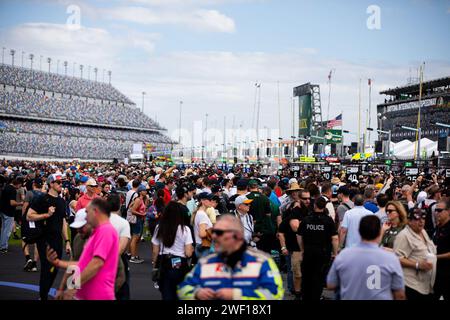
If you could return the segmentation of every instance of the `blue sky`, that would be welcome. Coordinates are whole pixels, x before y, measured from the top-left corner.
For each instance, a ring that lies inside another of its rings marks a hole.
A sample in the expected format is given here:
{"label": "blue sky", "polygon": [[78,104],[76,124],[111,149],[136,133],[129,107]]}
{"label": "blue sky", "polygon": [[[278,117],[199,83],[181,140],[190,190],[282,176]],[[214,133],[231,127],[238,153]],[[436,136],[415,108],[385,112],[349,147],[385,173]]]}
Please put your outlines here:
{"label": "blue sky", "polygon": [[[121,0],[112,1],[42,0],[17,1],[2,0],[0,4],[0,41],[2,46],[63,60],[67,60],[113,70],[113,83],[140,105],[140,92],[145,91],[149,93],[147,114],[158,119],[170,132],[177,128],[178,121],[169,110],[177,110],[178,101],[184,100],[186,128],[193,122],[201,120],[207,111],[220,126],[224,117],[242,119],[244,128],[251,121],[254,97],[254,81],[262,82],[262,124],[271,128],[278,127],[276,82],[280,81],[280,98],[283,108],[281,135],[289,135],[291,119],[290,111],[292,87],[311,80],[321,85],[323,106],[327,106],[327,76],[330,69],[336,69],[332,88],[331,117],[343,109],[350,130],[355,130],[358,79],[374,78],[373,105],[384,99],[377,92],[388,87],[401,85],[422,61],[426,62],[426,79],[450,75],[450,43],[448,39],[450,27],[450,0],[359,1],[265,0]],[[69,16],[65,11],[73,3],[81,8],[81,30],[70,33],[64,27]],[[366,23],[369,15],[366,11],[371,4],[380,7],[381,30],[368,30]],[[367,101],[367,86],[363,90],[363,100]]]}

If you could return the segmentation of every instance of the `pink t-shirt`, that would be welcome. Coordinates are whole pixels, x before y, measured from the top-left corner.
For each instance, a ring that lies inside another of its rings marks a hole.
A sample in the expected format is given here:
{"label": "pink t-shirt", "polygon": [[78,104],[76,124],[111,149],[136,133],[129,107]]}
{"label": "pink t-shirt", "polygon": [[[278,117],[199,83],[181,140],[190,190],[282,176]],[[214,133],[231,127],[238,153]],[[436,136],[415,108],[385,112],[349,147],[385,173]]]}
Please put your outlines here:
{"label": "pink t-shirt", "polygon": [[77,291],[76,298],[83,300],[115,300],[115,295],[114,288],[116,275],[118,266],[119,252],[119,239],[117,231],[109,221],[98,226],[93,232],[86,244],[78,263],[80,275],[94,257],[99,257],[104,261],[104,265],[100,269],[97,274],[86,283]]}

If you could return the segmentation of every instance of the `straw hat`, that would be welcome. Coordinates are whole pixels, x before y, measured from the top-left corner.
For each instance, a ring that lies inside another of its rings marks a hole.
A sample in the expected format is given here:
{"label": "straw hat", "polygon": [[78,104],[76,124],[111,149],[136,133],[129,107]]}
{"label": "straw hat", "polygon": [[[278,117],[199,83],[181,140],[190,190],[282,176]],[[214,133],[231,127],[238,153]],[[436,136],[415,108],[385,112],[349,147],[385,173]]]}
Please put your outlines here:
{"label": "straw hat", "polygon": [[298,183],[294,182],[295,183],[291,183],[289,189],[286,190],[286,192],[297,191],[302,190],[299,185]]}

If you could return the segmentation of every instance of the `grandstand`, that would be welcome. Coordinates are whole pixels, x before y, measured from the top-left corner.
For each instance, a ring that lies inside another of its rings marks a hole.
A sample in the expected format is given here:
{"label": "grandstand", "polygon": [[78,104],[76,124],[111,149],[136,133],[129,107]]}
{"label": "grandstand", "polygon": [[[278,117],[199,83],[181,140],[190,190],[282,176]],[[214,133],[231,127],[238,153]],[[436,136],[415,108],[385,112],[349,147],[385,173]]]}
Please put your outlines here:
{"label": "grandstand", "polygon": [[168,151],[174,143],[165,134],[166,130],[153,120],[141,112],[132,101],[110,84],[13,66],[0,63],[0,120],[2,124],[0,131],[0,155],[23,157],[103,160],[122,159],[129,156],[133,143],[151,144],[157,151]]}
{"label": "grandstand", "polygon": [[[409,130],[402,129],[401,126],[416,128],[417,124],[419,101],[420,87],[418,83],[390,89],[380,92],[380,93],[388,96],[385,101],[377,106],[377,111],[382,119],[379,124],[379,128],[385,131],[392,130],[392,142],[398,142],[405,140],[415,141],[416,133]],[[435,122],[446,123],[450,123],[450,115],[449,111],[450,105],[450,77],[446,77],[429,81],[423,83],[423,87],[421,101],[421,122],[422,138],[427,138],[433,141],[437,141],[442,136],[447,137],[449,131],[445,128],[436,126]]]}

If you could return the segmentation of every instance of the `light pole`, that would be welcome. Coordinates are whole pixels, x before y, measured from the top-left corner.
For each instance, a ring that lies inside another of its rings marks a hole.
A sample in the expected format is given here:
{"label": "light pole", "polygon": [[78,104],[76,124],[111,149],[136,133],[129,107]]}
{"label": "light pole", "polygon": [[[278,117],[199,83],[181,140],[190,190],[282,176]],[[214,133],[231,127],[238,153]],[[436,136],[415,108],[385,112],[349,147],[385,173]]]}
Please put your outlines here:
{"label": "light pole", "polygon": [[110,86],[111,84],[111,79],[112,71],[108,71],[109,83]]}
{"label": "light pole", "polygon": [[15,51],[16,50],[12,49],[10,50],[10,54],[12,58],[12,65],[14,68],[14,59]]}
{"label": "light pole", "polygon": [[24,56],[25,52],[23,50],[21,53],[21,66],[23,69],[24,65]]}
{"label": "light pole", "polygon": [[6,49],[6,47],[2,47],[2,64],[4,64],[4,53]]}
{"label": "light pole", "polygon": [[142,94],[142,113],[144,113],[144,99],[146,92],[143,91]]}
{"label": "light pole", "polygon": [[90,77],[91,67],[92,66],[88,65],[88,80],[90,80]]}
{"label": "light pole", "polygon": [[179,138],[178,142],[181,146],[181,121],[182,111],[182,107],[183,101],[180,101],[179,104]]}
{"label": "light pole", "polygon": [[39,65],[39,70],[42,71],[42,60],[43,56],[41,55],[40,54]]}
{"label": "light pole", "polygon": [[34,54],[30,54],[29,56],[30,62],[30,67],[32,71],[33,69],[33,64]]}
{"label": "light pole", "polygon": [[79,67],[80,69],[80,77],[82,80],[83,76],[83,67],[84,67],[81,63]]}
{"label": "light pole", "polygon": [[98,69],[96,66],[94,69],[95,78],[95,82],[97,82],[97,79]]}
{"label": "light pole", "polygon": [[67,69],[68,63],[69,62],[65,61],[63,63],[65,71],[65,76],[67,76]]}
{"label": "light pole", "polygon": [[47,57],[48,69],[49,74],[50,72],[51,60],[50,56],[48,59]]}

